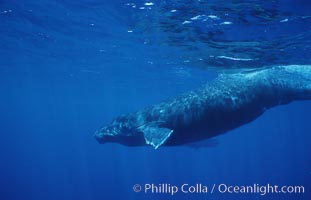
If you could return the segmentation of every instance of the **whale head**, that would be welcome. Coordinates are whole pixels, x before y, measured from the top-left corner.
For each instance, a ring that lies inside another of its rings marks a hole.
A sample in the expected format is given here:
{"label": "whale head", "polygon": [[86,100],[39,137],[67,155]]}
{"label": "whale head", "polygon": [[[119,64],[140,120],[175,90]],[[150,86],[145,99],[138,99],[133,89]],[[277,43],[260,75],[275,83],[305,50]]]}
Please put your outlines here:
{"label": "whale head", "polygon": [[173,130],[161,126],[162,122],[158,121],[146,121],[142,113],[137,113],[120,116],[115,119],[109,124],[105,126],[98,130],[95,134],[95,138],[101,143],[106,143],[110,142],[117,143],[127,146],[141,146],[150,145],[156,149],[164,144],[170,137],[173,132]]}
{"label": "whale head", "polygon": [[96,131],[94,137],[101,143],[109,143],[107,142],[119,143],[128,146],[139,146],[143,144],[144,142],[141,131],[137,128],[136,121],[132,116],[127,115],[123,115],[118,117],[111,121],[111,123],[110,123]]}

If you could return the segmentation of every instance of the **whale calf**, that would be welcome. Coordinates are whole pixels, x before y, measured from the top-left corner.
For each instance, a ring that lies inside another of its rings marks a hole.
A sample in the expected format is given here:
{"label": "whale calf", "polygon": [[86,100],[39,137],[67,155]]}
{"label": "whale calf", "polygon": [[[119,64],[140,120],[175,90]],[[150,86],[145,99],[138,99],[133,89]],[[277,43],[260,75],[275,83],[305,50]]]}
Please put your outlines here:
{"label": "whale calf", "polygon": [[179,96],[150,107],[145,108],[136,112],[120,116],[116,118],[109,124],[99,129],[95,134],[95,138],[101,143],[114,142],[129,146],[136,146],[151,145],[156,149],[162,146],[168,146],[183,145],[211,138],[250,122],[262,114],[268,109],[275,106],[289,103],[296,100],[311,100],[311,65],[289,65],[287,66],[276,66],[249,72],[243,72],[232,74],[222,74],[199,89]]}

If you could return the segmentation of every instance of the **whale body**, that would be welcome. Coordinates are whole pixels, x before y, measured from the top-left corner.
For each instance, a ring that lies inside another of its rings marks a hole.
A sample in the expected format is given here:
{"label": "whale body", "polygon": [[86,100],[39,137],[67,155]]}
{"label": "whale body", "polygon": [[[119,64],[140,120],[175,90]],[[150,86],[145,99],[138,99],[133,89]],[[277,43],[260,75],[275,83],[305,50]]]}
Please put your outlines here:
{"label": "whale body", "polygon": [[232,74],[222,74],[199,89],[179,96],[150,107],[145,108],[136,112],[120,116],[116,118],[109,124],[99,129],[95,134],[95,138],[101,143],[114,142],[129,146],[135,146],[152,145],[155,149],[161,146],[168,146],[183,145],[211,138],[250,122],[262,114],[269,108],[279,105],[287,104],[296,100],[311,100],[311,65],[289,65],[287,66],[276,66],[249,72],[243,72]]}

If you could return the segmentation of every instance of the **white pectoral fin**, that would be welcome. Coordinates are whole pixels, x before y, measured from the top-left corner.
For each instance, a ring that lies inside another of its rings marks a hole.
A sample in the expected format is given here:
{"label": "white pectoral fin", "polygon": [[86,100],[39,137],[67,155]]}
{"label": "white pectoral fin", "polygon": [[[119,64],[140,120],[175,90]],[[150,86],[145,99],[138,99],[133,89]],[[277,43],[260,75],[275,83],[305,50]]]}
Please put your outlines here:
{"label": "white pectoral fin", "polygon": [[146,143],[152,146],[156,149],[165,143],[173,132],[173,130],[166,128],[162,128],[155,126],[145,126],[142,130],[144,134],[144,136]]}

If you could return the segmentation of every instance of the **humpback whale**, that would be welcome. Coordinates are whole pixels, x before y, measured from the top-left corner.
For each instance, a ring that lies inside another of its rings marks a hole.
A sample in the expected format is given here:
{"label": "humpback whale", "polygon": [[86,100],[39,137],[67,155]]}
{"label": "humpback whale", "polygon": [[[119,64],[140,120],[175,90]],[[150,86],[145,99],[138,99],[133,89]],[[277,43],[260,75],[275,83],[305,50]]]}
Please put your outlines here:
{"label": "humpback whale", "polygon": [[136,112],[120,116],[116,118],[109,124],[101,128],[95,133],[95,137],[100,143],[113,142],[129,146],[136,146],[151,145],[156,149],[162,146],[168,146],[183,145],[211,138],[243,125],[250,122],[258,117],[268,109],[275,106],[286,104],[298,100],[311,100],[311,65],[289,65],[287,66],[277,66],[246,72],[242,72],[231,74],[221,74],[213,80],[196,90],[162,102],[156,105],[145,108]]}

